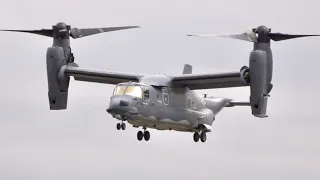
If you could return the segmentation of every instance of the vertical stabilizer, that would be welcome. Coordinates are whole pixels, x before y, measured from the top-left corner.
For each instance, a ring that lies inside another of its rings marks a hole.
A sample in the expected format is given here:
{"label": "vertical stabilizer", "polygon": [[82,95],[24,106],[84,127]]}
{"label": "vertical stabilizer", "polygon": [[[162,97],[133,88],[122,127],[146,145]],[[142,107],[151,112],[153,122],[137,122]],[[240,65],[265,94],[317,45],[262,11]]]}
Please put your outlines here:
{"label": "vertical stabilizer", "polygon": [[183,74],[192,74],[192,66],[188,64],[185,64],[184,67],[182,75]]}

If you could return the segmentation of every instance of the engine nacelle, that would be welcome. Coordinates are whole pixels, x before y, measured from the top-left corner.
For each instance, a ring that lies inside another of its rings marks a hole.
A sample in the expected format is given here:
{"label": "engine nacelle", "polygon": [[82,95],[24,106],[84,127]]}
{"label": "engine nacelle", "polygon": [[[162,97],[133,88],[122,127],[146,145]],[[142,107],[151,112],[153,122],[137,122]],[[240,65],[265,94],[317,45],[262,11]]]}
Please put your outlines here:
{"label": "engine nacelle", "polygon": [[50,110],[57,110],[66,109],[67,107],[68,95],[68,91],[70,79],[69,77],[64,77],[63,70],[63,66],[67,64],[64,51],[62,47],[54,46],[56,47],[51,47],[47,49],[46,61],[47,65],[47,69],[48,91],[48,95],[50,107]]}
{"label": "engine nacelle", "polygon": [[267,55],[265,51],[255,50],[250,53],[249,66],[249,74],[250,82],[249,80],[250,88],[250,100],[252,112],[253,115],[257,117],[267,117],[266,111],[267,109],[268,91],[270,91],[270,80],[267,69],[268,67],[268,62]]}

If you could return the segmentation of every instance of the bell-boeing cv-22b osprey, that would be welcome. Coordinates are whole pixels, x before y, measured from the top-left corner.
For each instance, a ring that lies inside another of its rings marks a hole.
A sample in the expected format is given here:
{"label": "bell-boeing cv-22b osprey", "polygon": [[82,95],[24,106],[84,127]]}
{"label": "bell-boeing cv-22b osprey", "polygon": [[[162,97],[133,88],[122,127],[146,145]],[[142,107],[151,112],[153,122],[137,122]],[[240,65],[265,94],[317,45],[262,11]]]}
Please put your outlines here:
{"label": "bell-boeing cv-22b osprey", "polygon": [[[318,35],[293,35],[277,33],[271,33],[270,29],[264,26],[260,26],[247,33],[232,35],[188,35],[191,36],[214,36],[234,38],[249,41],[254,43],[254,47],[250,54],[249,61],[249,66],[244,66],[235,72],[217,73],[192,74],[192,66],[187,64],[184,66],[183,73],[179,75],[150,75],[126,73],[87,69],[79,67],[74,61],[74,57],[70,45],[70,37],[75,39],[95,34],[124,29],[135,28],[139,26],[83,29],[72,28],[64,23],[59,23],[51,29],[46,29],[30,31],[22,30],[3,30],[8,31],[24,32],[53,37],[53,45],[47,49],[46,62],[47,68],[48,90],[48,94],[50,110],[60,110],[67,109],[69,80],[72,75],[75,80],[115,85],[113,93],[110,99],[110,103],[106,111],[121,122],[116,125],[117,129],[126,130],[126,122],[130,123],[133,127],[144,129],[137,132],[137,138],[140,142],[143,139],[147,141],[151,138],[148,129],[167,130],[172,130],[186,132],[192,132],[194,141],[206,142],[206,133],[211,131],[211,127],[217,114],[225,107],[244,106],[250,106],[254,116],[262,118],[267,117],[267,101],[273,86],[271,83],[273,68],[273,60],[270,45],[270,40],[278,41],[287,39]],[[250,95],[248,102],[236,102],[229,98],[215,97],[210,98],[200,96],[193,90],[224,88],[242,87],[246,86],[250,88]]]}

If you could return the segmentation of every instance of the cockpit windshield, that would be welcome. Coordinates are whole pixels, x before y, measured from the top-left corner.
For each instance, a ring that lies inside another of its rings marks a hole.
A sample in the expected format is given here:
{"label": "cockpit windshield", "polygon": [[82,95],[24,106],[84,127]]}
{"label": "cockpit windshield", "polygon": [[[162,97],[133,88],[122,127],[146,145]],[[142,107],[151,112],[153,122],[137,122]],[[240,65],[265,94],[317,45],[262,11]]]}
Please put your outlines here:
{"label": "cockpit windshield", "polygon": [[120,84],[122,85],[117,85],[114,91],[113,95],[127,95],[136,97],[141,99],[148,100],[149,98],[149,90],[146,86],[138,85],[132,85]]}

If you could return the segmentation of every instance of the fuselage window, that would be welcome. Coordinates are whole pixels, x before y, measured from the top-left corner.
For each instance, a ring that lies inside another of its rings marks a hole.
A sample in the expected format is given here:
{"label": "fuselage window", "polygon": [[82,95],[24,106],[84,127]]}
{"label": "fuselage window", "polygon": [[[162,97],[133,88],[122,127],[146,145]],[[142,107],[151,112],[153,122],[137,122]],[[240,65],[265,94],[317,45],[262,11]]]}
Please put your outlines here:
{"label": "fuselage window", "polygon": [[163,103],[167,105],[169,104],[169,97],[167,93],[163,93]]}
{"label": "fuselage window", "polygon": [[192,105],[192,102],[191,97],[188,97],[187,100],[187,108],[190,109],[191,109]]}

